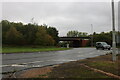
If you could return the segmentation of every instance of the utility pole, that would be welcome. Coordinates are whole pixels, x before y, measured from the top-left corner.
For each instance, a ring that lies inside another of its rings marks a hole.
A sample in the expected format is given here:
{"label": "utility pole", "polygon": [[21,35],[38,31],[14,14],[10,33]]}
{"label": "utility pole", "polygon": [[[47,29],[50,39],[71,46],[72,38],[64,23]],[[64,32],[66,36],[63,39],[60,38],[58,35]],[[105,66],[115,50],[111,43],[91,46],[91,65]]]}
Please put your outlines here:
{"label": "utility pole", "polygon": [[116,46],[115,33],[115,21],[114,8],[114,0],[112,0],[112,25],[113,29],[112,34],[112,41],[113,39],[112,44],[113,49],[112,54],[112,60],[115,61],[116,61]]}
{"label": "utility pole", "polygon": [[91,47],[93,47],[93,25],[91,23],[91,33],[92,31],[91,38]]}

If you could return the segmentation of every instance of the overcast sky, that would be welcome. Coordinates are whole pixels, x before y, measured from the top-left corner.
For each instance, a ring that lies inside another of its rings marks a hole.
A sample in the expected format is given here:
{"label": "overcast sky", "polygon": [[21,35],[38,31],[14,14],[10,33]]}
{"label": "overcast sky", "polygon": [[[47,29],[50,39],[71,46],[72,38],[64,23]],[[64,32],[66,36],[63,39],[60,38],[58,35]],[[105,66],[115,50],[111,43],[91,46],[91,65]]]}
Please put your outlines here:
{"label": "overcast sky", "polygon": [[111,21],[111,3],[109,2],[4,2],[2,5],[2,19],[3,19],[16,22],[30,23],[31,20],[34,16],[34,22],[38,23],[39,25],[43,24],[47,24],[48,26],[52,26],[57,28],[58,31],[59,29],[59,36],[66,36],[66,33],[71,30],[77,30],[81,32],[86,32],[90,34],[91,32],[92,34],[91,25],[92,23],[93,25],[93,31],[98,32],[107,32],[112,30]]}

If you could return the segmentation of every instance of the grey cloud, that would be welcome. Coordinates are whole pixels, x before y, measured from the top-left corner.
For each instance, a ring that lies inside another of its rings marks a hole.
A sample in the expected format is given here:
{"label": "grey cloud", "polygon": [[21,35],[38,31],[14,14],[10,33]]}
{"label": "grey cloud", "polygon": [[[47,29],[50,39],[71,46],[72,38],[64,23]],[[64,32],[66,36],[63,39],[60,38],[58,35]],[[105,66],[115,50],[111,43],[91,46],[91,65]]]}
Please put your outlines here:
{"label": "grey cloud", "polygon": [[55,27],[59,30],[60,36],[65,36],[68,31],[71,30],[78,30],[78,31],[91,33],[91,24],[93,24],[94,30],[96,32],[108,31],[112,30],[111,25],[111,4],[108,2],[56,2],[38,2],[40,3],[34,2],[24,2],[20,3],[16,2],[10,3],[5,2],[4,4],[3,2],[3,19],[6,19],[12,21],[21,21],[25,23],[28,23],[33,16],[35,21],[35,22],[39,24],[43,24],[44,23],[50,26],[54,26]]}

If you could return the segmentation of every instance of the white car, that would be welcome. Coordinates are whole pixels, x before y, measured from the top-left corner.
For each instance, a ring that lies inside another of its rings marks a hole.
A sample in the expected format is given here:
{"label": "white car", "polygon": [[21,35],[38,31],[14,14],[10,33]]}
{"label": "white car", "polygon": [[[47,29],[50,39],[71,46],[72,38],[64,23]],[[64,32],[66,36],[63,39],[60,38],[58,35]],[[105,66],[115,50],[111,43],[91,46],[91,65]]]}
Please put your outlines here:
{"label": "white car", "polygon": [[105,42],[96,42],[96,49],[99,49],[100,48],[104,50],[105,49],[106,49],[110,50],[111,48],[112,47]]}

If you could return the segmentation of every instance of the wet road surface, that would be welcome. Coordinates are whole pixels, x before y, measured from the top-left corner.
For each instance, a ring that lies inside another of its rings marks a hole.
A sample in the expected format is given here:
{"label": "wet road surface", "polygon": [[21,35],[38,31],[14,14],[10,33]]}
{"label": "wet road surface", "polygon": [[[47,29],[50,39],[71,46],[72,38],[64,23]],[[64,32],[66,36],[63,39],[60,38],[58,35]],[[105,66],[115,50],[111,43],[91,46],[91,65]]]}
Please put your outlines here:
{"label": "wet road surface", "polygon": [[97,50],[94,48],[73,48],[73,49],[61,51],[56,51],[42,52],[26,53],[18,53],[6,54],[2,54],[2,65],[0,67],[2,67],[2,71],[3,73],[5,72],[9,72],[16,71],[28,68],[35,67],[40,67],[50,65],[58,64],[67,62],[72,61],[74,61],[87,58],[93,57],[106,54],[106,53],[110,53],[112,51],[108,50]]}

